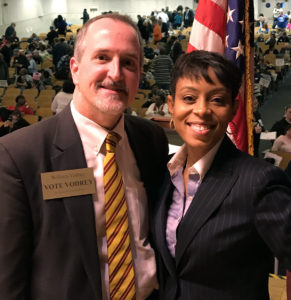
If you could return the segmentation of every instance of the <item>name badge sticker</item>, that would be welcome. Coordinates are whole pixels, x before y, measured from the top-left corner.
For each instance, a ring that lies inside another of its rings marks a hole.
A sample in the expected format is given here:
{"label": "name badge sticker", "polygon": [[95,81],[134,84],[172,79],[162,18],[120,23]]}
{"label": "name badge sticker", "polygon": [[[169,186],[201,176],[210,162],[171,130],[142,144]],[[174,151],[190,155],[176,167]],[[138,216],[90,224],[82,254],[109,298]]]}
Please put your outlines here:
{"label": "name badge sticker", "polygon": [[96,193],[96,188],[94,176],[93,168],[84,168],[82,169],[77,169],[60,171],[52,172],[41,173],[41,181],[42,185],[43,199],[46,200],[75,196],[83,195],[92,194]]}

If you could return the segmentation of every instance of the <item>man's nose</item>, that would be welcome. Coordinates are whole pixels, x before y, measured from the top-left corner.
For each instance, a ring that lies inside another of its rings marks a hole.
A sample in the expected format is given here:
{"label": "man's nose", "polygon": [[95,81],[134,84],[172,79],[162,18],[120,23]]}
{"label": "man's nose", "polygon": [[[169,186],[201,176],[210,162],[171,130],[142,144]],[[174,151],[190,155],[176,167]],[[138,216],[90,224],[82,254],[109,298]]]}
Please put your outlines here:
{"label": "man's nose", "polygon": [[110,63],[109,65],[108,76],[114,81],[118,81],[122,79],[122,72],[121,63],[119,58],[113,58]]}

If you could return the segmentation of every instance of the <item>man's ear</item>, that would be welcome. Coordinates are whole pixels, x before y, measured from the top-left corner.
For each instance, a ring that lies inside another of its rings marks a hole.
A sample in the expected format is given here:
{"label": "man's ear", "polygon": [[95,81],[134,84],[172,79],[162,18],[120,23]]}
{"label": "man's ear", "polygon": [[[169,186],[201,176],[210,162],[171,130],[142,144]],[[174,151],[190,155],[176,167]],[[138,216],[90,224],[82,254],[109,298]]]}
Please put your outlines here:
{"label": "man's ear", "polygon": [[73,56],[70,61],[70,67],[72,78],[73,81],[75,85],[78,85],[79,71],[78,64],[79,66],[79,64],[75,56]]}
{"label": "man's ear", "polygon": [[173,115],[174,105],[174,101],[172,96],[170,95],[168,95],[167,98],[168,105],[168,109],[171,115]]}

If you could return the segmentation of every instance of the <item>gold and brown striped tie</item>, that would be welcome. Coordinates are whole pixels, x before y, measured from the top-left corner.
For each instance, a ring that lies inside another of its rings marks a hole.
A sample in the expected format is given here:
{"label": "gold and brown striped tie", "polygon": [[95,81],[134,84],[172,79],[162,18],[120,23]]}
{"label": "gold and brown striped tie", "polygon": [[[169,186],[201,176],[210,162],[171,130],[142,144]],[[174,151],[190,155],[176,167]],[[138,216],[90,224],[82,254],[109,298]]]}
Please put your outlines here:
{"label": "gold and brown striped tie", "polygon": [[135,284],[134,273],[128,225],[128,216],[124,188],[121,173],[118,168],[115,158],[115,149],[120,137],[116,132],[109,132],[106,138],[106,155],[104,159],[104,181],[105,203],[106,229],[108,256],[109,278],[110,299],[113,300],[135,299]]}

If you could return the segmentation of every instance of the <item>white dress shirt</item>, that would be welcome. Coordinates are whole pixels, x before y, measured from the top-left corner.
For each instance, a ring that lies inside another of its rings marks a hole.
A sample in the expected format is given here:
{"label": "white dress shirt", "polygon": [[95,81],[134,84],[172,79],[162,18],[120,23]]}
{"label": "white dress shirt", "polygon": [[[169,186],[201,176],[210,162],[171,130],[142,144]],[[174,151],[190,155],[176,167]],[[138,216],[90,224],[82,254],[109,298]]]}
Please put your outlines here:
{"label": "white dress shirt", "polygon": [[[127,204],[129,219],[129,229],[132,254],[135,273],[136,299],[141,300],[146,298],[150,295],[154,288],[158,288],[158,284],[156,276],[156,265],[154,252],[148,240],[148,207],[146,193],[143,183],[140,179],[140,173],[133,153],[129,144],[128,138],[124,128],[124,117],[122,116],[119,122],[113,130],[122,137],[116,148],[116,160],[122,175],[124,184]],[[89,169],[93,167],[97,193],[93,197],[99,259],[100,260],[102,283],[102,292],[104,300],[109,300],[109,290],[108,267],[107,246],[105,224],[105,205],[103,173],[103,163],[105,155],[105,141],[108,131],[91,120],[80,114],[76,109],[73,100],[70,105],[71,105],[72,114],[82,141],[85,156]]]}
{"label": "white dress shirt", "polygon": [[188,154],[186,145],[184,144],[171,159],[168,163],[168,168],[171,178],[171,180],[175,188],[173,193],[172,200],[168,213],[166,229],[166,239],[169,251],[174,258],[177,240],[176,233],[179,223],[185,215],[189,208],[192,201],[195,201],[195,195],[201,183],[212,163],[222,141],[222,138],[210,151],[188,169],[189,176],[187,190],[187,195],[185,195],[184,179],[183,176],[184,167],[186,163]]}

